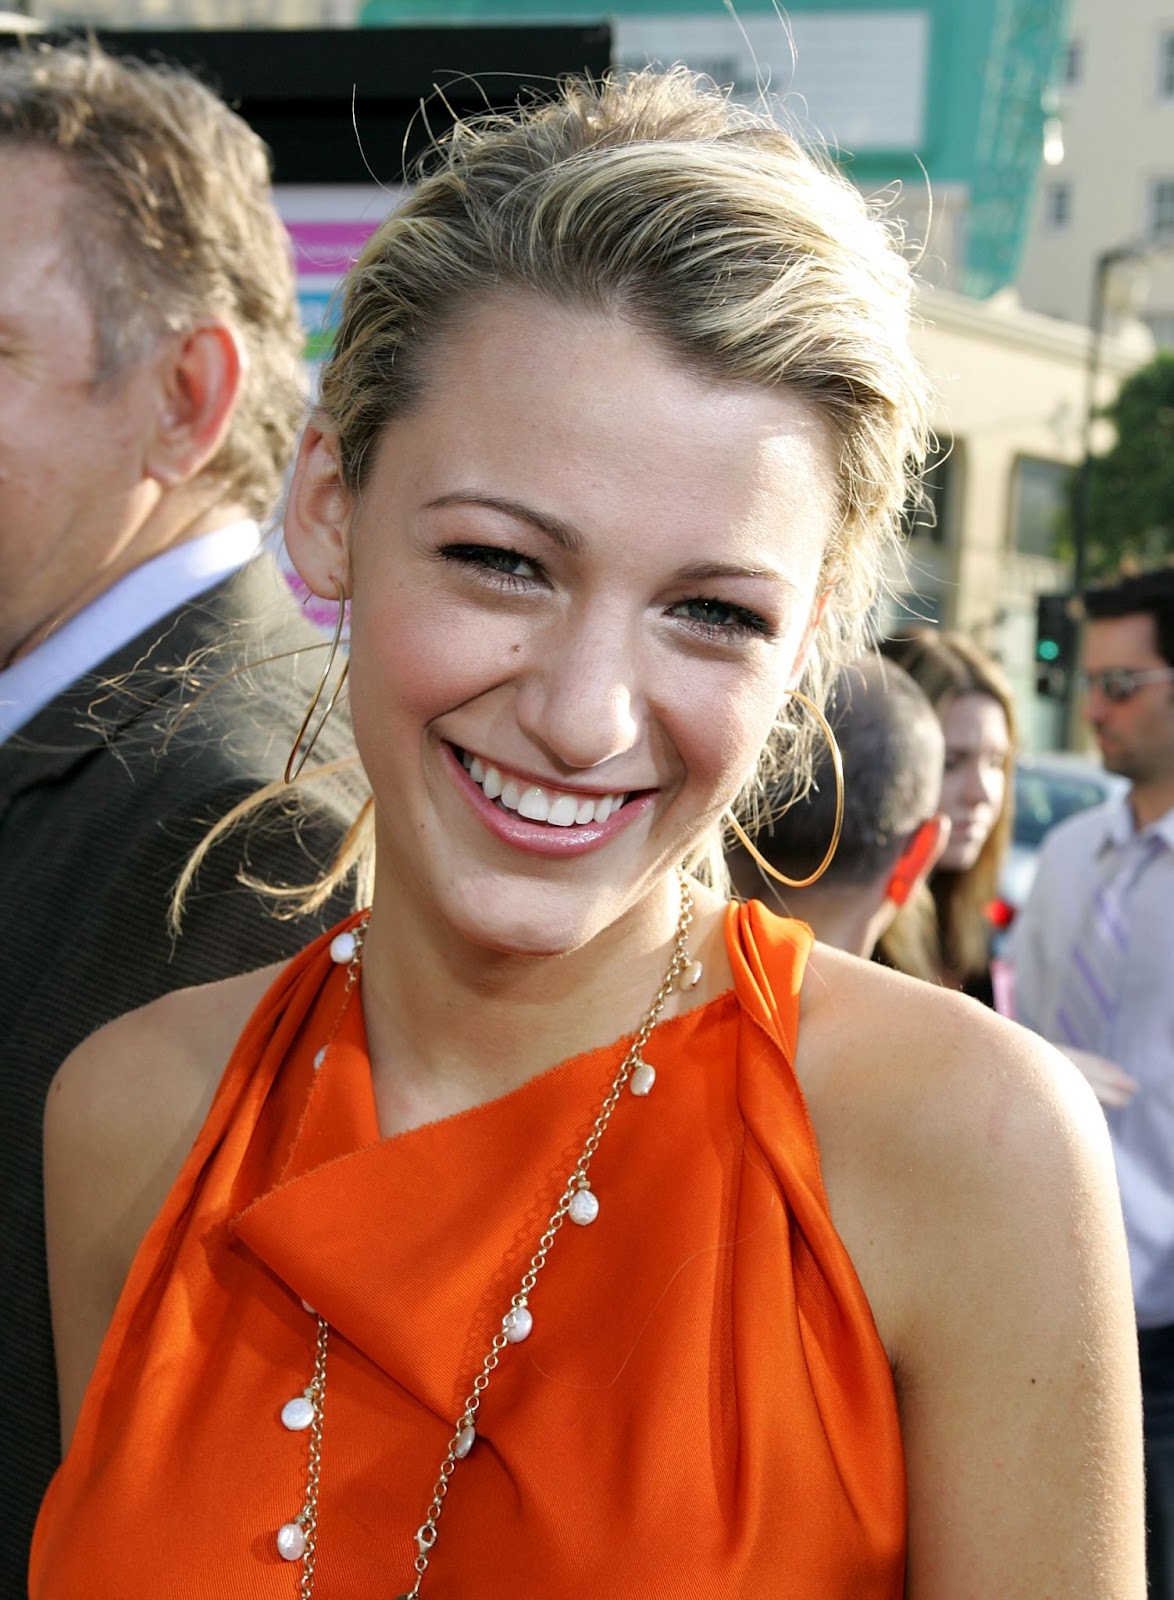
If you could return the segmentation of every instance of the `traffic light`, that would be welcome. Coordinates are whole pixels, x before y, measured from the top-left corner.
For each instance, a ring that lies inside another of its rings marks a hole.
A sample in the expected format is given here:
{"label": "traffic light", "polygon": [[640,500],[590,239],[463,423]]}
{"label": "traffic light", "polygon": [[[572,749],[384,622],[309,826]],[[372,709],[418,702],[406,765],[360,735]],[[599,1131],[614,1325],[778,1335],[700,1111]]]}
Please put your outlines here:
{"label": "traffic light", "polygon": [[1073,595],[1066,593],[1038,595],[1037,600],[1035,659],[1036,693],[1049,698],[1064,698],[1070,674],[1076,670],[1079,624]]}

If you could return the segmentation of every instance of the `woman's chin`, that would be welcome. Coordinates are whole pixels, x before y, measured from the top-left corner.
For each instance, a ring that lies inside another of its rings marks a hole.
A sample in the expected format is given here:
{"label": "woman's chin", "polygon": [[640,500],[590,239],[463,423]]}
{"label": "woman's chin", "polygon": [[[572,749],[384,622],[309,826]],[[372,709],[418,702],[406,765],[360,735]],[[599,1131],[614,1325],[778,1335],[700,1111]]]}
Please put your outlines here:
{"label": "woman's chin", "polygon": [[943,855],[938,865],[937,871],[958,874],[967,872],[977,864],[987,837],[983,835],[980,839],[960,841],[956,849],[952,846]]}
{"label": "woman's chin", "polygon": [[452,906],[448,920],[454,934],[471,945],[490,953],[525,958],[549,958],[563,956],[585,946],[611,917],[592,914],[593,908],[585,895],[567,890],[555,895],[528,884],[515,890],[467,887],[459,905]]}

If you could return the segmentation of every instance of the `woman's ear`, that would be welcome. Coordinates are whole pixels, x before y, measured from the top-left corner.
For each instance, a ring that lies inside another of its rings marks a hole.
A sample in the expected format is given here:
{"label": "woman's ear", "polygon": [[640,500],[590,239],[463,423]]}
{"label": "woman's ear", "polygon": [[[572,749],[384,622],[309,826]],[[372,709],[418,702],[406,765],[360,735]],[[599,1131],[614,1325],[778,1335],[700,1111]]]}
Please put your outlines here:
{"label": "woman's ear", "polygon": [[350,595],[349,534],[352,498],[342,479],[338,442],[334,434],[311,421],[302,436],[287,499],[284,521],[285,544],[291,560],[307,586],[320,597],[337,600],[339,584]]}
{"label": "woman's ear", "polygon": [[834,582],[826,585],[815,597],[792,669],[788,683],[789,689],[797,688],[802,681],[811,652],[816,640],[821,620],[834,590]]}

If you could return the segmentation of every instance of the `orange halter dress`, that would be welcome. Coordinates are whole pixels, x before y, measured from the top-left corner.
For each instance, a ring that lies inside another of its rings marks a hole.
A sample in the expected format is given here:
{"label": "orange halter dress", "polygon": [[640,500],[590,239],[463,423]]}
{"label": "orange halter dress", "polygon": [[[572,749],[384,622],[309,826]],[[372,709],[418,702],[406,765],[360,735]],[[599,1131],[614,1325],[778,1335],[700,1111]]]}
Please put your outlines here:
{"label": "orange halter dress", "polygon": [[[622,1059],[627,1040],[564,1062],[505,1097],[399,1136],[379,1137],[360,1006],[322,938],[284,971],[247,1025],[192,1153],[135,1259],[87,1392],[73,1442],[43,1504],[30,1561],[33,1600],[298,1600],[303,1565],[280,1557],[274,1536],[304,1504],[309,1435],[282,1426],[281,1410],[313,1377],[317,1309],[330,1325],[318,1516],[315,1600],[390,1600],[412,1588],[415,1539],[464,1400]],[[730,908],[725,927],[735,989],[656,1028],[645,1051],[658,1076],[646,1100],[624,1093],[590,1170],[601,1212],[588,1227],[563,1226],[530,1301],[534,1331],[504,1351],[477,1419],[477,1443],[454,1472],[420,1600],[646,1599],[898,1600],[903,1592],[905,1519],[903,1459],[891,1373],[861,1287],[829,1217],[812,1130],[792,1068],[809,931],[753,905]]]}

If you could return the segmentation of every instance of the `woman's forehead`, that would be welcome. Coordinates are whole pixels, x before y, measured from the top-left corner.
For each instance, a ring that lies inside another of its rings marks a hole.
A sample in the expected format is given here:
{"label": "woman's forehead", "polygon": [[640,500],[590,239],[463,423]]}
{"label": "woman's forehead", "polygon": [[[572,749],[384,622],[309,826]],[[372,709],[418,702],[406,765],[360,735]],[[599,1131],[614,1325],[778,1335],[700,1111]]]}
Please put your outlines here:
{"label": "woman's forehead", "polygon": [[986,690],[970,689],[946,697],[940,705],[940,714],[948,746],[955,750],[994,743],[1005,744],[1008,736],[1006,714],[999,700]]}
{"label": "woman's forehead", "polygon": [[411,491],[428,502],[464,490],[524,503],[589,532],[592,525],[639,516],[659,523],[675,518],[718,538],[731,533],[766,549],[816,539],[821,552],[837,514],[836,455],[822,417],[807,400],[790,390],[719,382],[684,364],[619,316],[557,306],[536,297],[502,296],[455,329],[431,353],[419,405],[390,425],[378,456]]}

